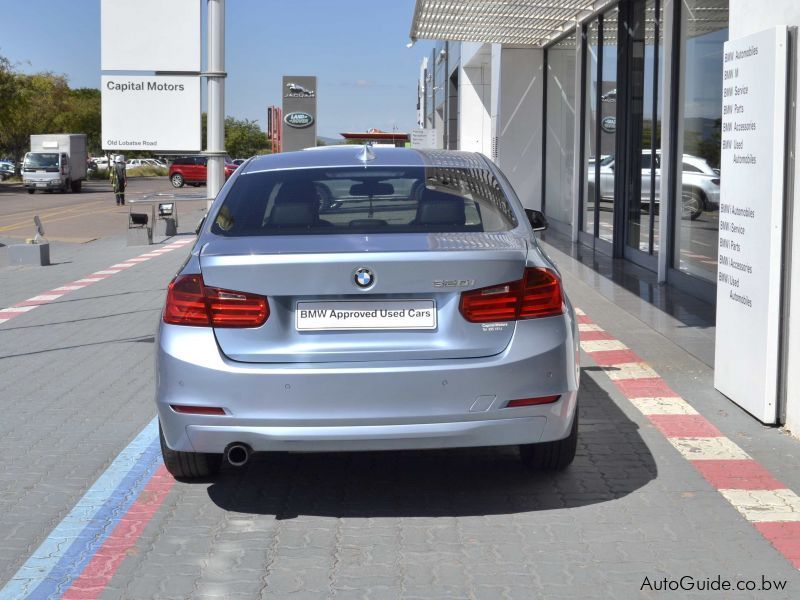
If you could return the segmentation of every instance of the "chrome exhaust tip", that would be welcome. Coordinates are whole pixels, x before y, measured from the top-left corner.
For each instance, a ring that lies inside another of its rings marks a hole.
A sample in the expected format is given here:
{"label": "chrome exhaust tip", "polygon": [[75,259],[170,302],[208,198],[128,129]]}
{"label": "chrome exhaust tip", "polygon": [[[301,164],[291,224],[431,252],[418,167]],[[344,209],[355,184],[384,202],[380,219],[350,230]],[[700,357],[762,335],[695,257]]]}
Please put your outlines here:
{"label": "chrome exhaust tip", "polygon": [[252,451],[248,445],[241,443],[232,443],[225,449],[225,457],[227,461],[231,466],[238,467],[245,465],[248,461],[252,452]]}

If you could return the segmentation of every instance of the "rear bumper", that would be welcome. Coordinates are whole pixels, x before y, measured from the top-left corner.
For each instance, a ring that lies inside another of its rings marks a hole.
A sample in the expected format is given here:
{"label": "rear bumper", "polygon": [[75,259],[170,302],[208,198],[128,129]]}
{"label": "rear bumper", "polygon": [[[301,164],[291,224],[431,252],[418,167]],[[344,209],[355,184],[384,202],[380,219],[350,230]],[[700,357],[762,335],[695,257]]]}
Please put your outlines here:
{"label": "rear bumper", "polygon": [[[256,451],[338,451],[418,449],[524,444],[562,439],[569,434],[575,409],[578,385],[576,328],[570,317],[542,319],[535,327],[521,321],[508,348],[497,356],[472,359],[297,364],[258,364],[233,362],[221,354],[211,329],[161,324],[157,345],[156,402],[167,446],[179,451],[222,452],[229,443],[246,442]],[[559,394],[561,399],[551,404],[506,409],[509,400]],[[169,405],[222,407],[226,415],[178,414]]]}
{"label": "rear bumper", "polygon": [[448,448],[521,444],[539,441],[547,421],[546,416],[442,423],[364,426],[312,427],[275,427],[192,425],[186,426],[186,433],[192,449],[220,453],[233,441],[245,443],[257,451],[363,451]]}

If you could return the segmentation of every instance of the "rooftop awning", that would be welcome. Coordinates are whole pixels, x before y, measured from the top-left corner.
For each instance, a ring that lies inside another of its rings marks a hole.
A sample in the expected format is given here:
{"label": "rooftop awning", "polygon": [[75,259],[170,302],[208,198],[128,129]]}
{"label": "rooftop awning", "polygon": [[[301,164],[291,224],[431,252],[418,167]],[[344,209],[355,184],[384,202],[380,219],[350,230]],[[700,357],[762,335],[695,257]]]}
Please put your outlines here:
{"label": "rooftop awning", "polygon": [[410,33],[411,40],[423,39],[482,42],[541,47],[575,25],[576,19],[593,10],[598,3],[593,0],[417,0]]}

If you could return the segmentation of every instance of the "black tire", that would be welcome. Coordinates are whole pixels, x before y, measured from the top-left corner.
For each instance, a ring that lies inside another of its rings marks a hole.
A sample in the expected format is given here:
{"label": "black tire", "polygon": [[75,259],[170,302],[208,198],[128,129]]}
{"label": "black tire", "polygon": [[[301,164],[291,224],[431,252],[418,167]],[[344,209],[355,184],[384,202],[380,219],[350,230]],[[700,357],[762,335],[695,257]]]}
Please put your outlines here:
{"label": "black tire", "polygon": [[81,193],[82,183],[81,179],[76,181],[72,181],[71,184],[71,191],[74,193]]}
{"label": "black tire", "polygon": [[578,411],[576,406],[572,427],[569,436],[561,440],[535,444],[520,445],[519,450],[521,460],[526,467],[533,470],[543,470],[560,471],[566,469],[573,461],[576,453],[578,434]]}
{"label": "black tire", "polygon": [[202,478],[207,478],[214,475],[219,471],[222,460],[222,454],[211,454],[176,451],[169,448],[166,443],[159,423],[159,431],[162,456],[167,469],[175,478],[186,480]]}
{"label": "black tire", "polygon": [[33,194],[35,193],[35,189],[27,189],[27,193],[29,194]]}
{"label": "black tire", "polygon": [[174,173],[170,178],[171,183],[173,187],[178,188],[183,187],[185,182],[183,176],[179,173]]}

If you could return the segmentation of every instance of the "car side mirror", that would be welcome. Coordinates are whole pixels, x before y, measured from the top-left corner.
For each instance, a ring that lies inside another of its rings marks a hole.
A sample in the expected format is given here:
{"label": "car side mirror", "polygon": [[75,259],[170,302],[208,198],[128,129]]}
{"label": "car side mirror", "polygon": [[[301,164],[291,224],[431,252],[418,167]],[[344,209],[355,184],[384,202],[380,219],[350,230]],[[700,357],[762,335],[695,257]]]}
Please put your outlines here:
{"label": "car side mirror", "polygon": [[543,231],[547,229],[549,225],[547,220],[544,214],[540,211],[532,209],[525,209],[525,212],[532,227],[534,231]]}

